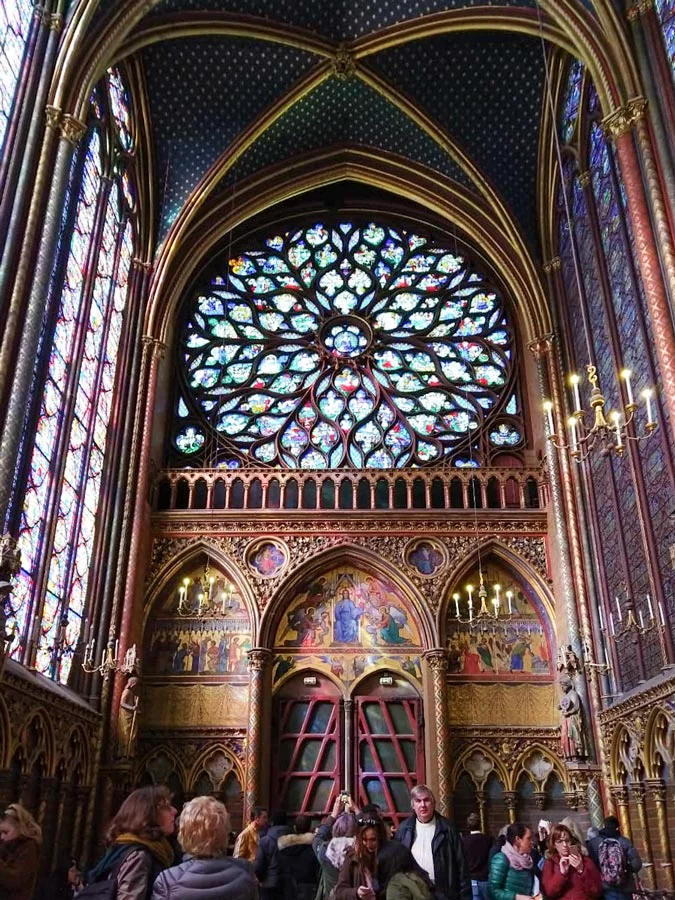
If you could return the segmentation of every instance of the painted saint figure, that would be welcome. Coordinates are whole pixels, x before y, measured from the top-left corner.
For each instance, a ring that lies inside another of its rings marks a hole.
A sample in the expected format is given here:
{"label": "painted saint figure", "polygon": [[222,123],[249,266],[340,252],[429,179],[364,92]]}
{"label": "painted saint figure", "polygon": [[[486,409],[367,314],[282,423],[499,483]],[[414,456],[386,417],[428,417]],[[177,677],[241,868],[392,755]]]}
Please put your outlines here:
{"label": "painted saint figure", "polygon": [[559,707],[562,715],[561,732],[561,743],[564,758],[569,759],[585,758],[587,754],[582,714],[581,702],[569,676],[561,676],[560,683],[563,693]]}
{"label": "painted saint figure", "polygon": [[334,613],[334,640],[338,643],[357,643],[359,635],[359,619],[364,613],[363,608],[358,606],[350,597],[348,589],[344,588],[340,599],[335,606]]}
{"label": "painted saint figure", "polygon": [[139,702],[139,698],[136,692],[139,682],[138,677],[132,676],[128,681],[122,693],[119,710],[116,757],[121,758],[130,758],[133,754],[133,745],[135,741],[137,726],[137,717]]}

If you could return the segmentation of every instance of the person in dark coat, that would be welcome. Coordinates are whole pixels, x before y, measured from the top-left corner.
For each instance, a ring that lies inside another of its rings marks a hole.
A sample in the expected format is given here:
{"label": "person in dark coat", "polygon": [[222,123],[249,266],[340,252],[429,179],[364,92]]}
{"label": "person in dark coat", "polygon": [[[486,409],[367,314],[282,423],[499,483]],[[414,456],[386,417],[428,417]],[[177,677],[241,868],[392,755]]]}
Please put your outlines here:
{"label": "person in dark coat", "polygon": [[292,830],[287,824],[287,815],[285,811],[275,811],[272,816],[272,823],[266,834],[261,838],[258,846],[254,868],[256,876],[261,886],[261,900],[283,900],[283,880],[279,857],[278,840],[282,836],[291,834]]}
{"label": "person in dark coat", "polygon": [[226,855],[230,828],[230,817],[224,805],[212,797],[200,796],[186,803],[180,816],[178,838],[184,853],[184,862],[162,872],[155,881],[151,900],[258,900],[259,892],[251,863],[243,859],[231,858]]}
{"label": "person in dark coat", "polygon": [[604,821],[604,825],[597,836],[587,844],[590,857],[599,869],[602,879],[602,868],[600,860],[601,847],[607,842],[617,842],[623,854],[624,864],[624,876],[620,884],[614,885],[603,882],[602,891],[604,900],[626,900],[632,896],[637,887],[635,877],[642,867],[642,861],[637,850],[631,842],[620,833],[619,822],[615,816],[607,816]]}
{"label": "person in dark coat", "polygon": [[427,874],[434,885],[434,894],[437,900],[472,900],[472,889],[461,840],[453,824],[435,811],[435,798],[430,788],[425,785],[417,785],[411,792],[411,803],[414,814],[403,822],[398,829],[396,838],[411,851],[419,865]]}
{"label": "person in dark coat", "polygon": [[42,879],[38,886],[35,896],[35,900],[71,900],[75,897],[82,885],[81,875],[77,861],[73,858],[68,858],[55,868],[54,872]]}
{"label": "person in dark coat", "polygon": [[379,886],[377,882],[377,857],[379,848],[380,832],[375,823],[364,825],[360,828],[355,840],[354,846],[347,851],[344,862],[341,866],[335,891],[335,900],[376,900],[379,890]]}
{"label": "person in dark coat", "polygon": [[541,877],[542,890],[547,900],[596,900],[602,895],[602,884],[599,871],[591,859],[583,854],[581,846],[576,836],[561,822],[552,828],[548,840],[548,854],[543,867]]}
{"label": "person in dark coat", "polygon": [[27,810],[20,804],[10,804],[0,816],[0,900],[32,900],[36,884],[41,838],[41,829]]}
{"label": "person in dark coat", "polygon": [[320,870],[319,864],[312,846],[314,835],[311,831],[311,821],[309,817],[304,815],[297,815],[295,822],[295,833],[284,835],[278,838],[277,845],[282,876],[284,900],[313,900],[316,894]]}
{"label": "person in dark coat", "polygon": [[487,900],[487,888],[490,854],[492,847],[492,839],[480,830],[480,819],[477,813],[471,813],[467,819],[467,827],[470,833],[461,837],[471,882],[473,900]]}

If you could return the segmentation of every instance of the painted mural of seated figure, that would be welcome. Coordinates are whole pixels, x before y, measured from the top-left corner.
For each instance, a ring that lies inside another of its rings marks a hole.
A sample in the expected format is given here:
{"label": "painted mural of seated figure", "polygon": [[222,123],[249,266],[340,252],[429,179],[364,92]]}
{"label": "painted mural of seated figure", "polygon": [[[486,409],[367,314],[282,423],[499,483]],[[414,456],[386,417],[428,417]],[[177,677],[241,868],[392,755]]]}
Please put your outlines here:
{"label": "painted mural of seated figure", "polygon": [[389,605],[385,603],[380,609],[381,617],[380,637],[385,644],[401,644],[409,642],[407,638],[401,636],[400,632],[407,625],[407,617],[405,612],[398,607],[393,605]]}
{"label": "painted mural of seated figure", "polygon": [[334,615],[334,640],[338,643],[357,643],[359,636],[359,620],[364,614],[364,609],[356,604],[352,599],[347,588],[344,588],[341,593],[341,597],[335,606]]}

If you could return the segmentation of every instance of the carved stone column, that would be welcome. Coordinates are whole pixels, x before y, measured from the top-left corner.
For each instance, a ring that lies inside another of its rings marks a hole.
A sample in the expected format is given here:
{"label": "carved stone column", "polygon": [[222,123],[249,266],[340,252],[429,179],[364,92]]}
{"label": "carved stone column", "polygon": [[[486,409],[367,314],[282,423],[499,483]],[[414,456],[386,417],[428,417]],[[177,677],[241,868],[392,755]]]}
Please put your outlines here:
{"label": "carved stone column", "polygon": [[629,811],[628,789],[622,785],[614,785],[610,787],[610,792],[615,804],[617,813],[620,823],[621,833],[630,840],[632,840],[632,832]]}
{"label": "carved stone column", "polygon": [[638,816],[640,828],[642,834],[644,850],[643,861],[643,867],[641,871],[641,877],[646,877],[649,888],[656,889],[656,884],[654,868],[653,854],[646,813],[645,798],[645,788],[643,784],[632,785],[632,792],[636,802]]}
{"label": "carved stone column", "polygon": [[269,650],[262,648],[254,648],[248,652],[249,672],[249,709],[246,750],[246,778],[244,798],[244,822],[249,821],[251,808],[259,801],[262,749],[262,718],[263,696],[265,677],[268,671],[272,656]]}
{"label": "carved stone column", "polygon": [[517,795],[515,791],[505,791],[503,795],[505,804],[507,808],[508,818],[509,824],[515,823],[516,819],[516,809]]}
{"label": "carved stone column", "polygon": [[447,652],[441,648],[435,648],[424,653],[424,658],[429,668],[431,675],[433,727],[433,738],[436,746],[438,804],[439,812],[446,817],[450,811],[451,800],[450,791],[450,770],[449,749],[450,739],[448,723],[447,658]]}
{"label": "carved stone column", "polygon": [[660,853],[662,860],[661,867],[666,888],[671,891],[675,890],[675,879],[673,871],[673,862],[670,844],[666,806],[666,785],[662,779],[646,780],[645,784],[654,802],[657,819],[658,835],[660,847]]}
{"label": "carved stone column", "polygon": [[[352,746],[352,714],[354,701],[350,698],[343,701],[344,719],[344,758],[343,762],[344,768],[344,789],[351,793],[352,790],[351,780],[352,778],[352,756],[351,752]],[[358,795],[355,792],[354,796]]]}
{"label": "carved stone column", "polygon": [[476,802],[478,802],[480,822],[480,830],[484,833],[488,833],[486,817],[486,792],[482,789],[478,789],[476,792]]}

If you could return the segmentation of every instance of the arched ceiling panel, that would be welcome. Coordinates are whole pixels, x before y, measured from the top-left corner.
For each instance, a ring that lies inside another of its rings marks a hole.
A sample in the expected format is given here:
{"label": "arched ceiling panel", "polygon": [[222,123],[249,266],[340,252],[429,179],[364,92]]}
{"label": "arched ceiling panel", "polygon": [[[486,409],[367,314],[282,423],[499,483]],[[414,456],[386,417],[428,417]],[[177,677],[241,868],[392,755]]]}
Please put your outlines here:
{"label": "arched ceiling panel", "polygon": [[265,132],[227,175],[218,187],[220,191],[267,166],[279,163],[299,154],[329,146],[356,144],[396,153],[437,171],[446,177],[471,188],[471,182],[461,168],[443,150],[440,146],[393,104],[376,91],[356,78],[346,80],[332,78],[324,82],[295,104]]}
{"label": "arched ceiling panel", "polygon": [[[216,10],[266,18],[271,21],[305,28],[337,41],[349,41],[408,20],[453,9],[480,7],[520,7],[531,8],[535,7],[535,0],[339,0],[333,3],[322,3],[317,0],[161,0],[154,9],[152,14],[189,10]],[[592,9],[591,0],[584,0],[585,5]]]}
{"label": "arched ceiling panel", "polygon": [[541,46],[538,41],[520,35],[503,33],[471,33],[439,36],[384,51],[368,62],[439,122],[458,142],[493,182],[517,218],[532,247],[536,247],[536,179],[538,142],[543,95],[544,69]]}
{"label": "arched ceiling panel", "polygon": [[156,156],[160,209],[158,214],[163,234],[177,214],[188,195],[207,170],[242,130],[316,63],[317,58],[312,54],[282,45],[246,39],[228,39],[204,37],[172,40],[147,47],[142,52],[146,76]]}

